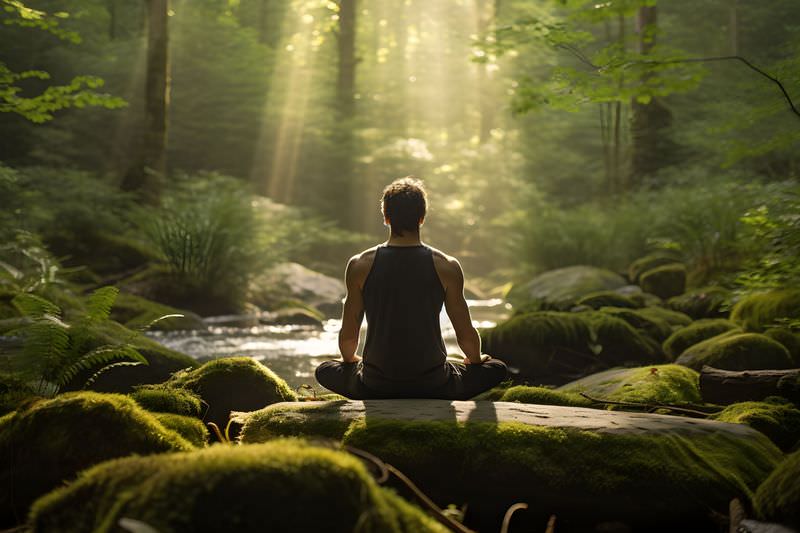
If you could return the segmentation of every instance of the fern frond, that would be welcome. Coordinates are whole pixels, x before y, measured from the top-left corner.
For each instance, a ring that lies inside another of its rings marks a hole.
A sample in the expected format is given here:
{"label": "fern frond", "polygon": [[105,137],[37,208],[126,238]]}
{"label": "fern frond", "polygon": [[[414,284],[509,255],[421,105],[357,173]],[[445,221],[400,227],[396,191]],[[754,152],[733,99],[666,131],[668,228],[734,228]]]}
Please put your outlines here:
{"label": "fern frond", "polygon": [[120,361],[137,362],[141,364],[148,364],[148,362],[139,352],[129,345],[105,345],[94,349],[78,358],[77,360],[61,369],[56,379],[57,383],[62,386],[70,381],[81,371],[90,371],[98,367],[102,367],[114,361]]}
{"label": "fern frond", "polygon": [[58,364],[58,362],[68,350],[70,339],[68,325],[64,323],[57,317],[46,314],[6,334],[21,336],[24,342],[21,353],[11,356],[11,364],[15,372],[24,377],[34,379],[46,377],[49,371]]}
{"label": "fern frond", "polygon": [[154,325],[159,322],[166,319],[173,318],[182,318],[186,316],[182,314],[168,314],[159,317],[153,320],[144,326],[138,329],[143,332],[149,329]]}
{"label": "fern frond", "polygon": [[88,320],[95,322],[107,319],[119,293],[119,289],[113,286],[107,286],[96,289],[88,298],[86,303],[87,311],[86,316]]}
{"label": "fern frond", "polygon": [[57,317],[61,317],[61,309],[55,304],[46,299],[36,295],[28,293],[20,293],[13,298],[11,303],[23,316],[27,316],[37,318],[47,315]]}
{"label": "fern frond", "polygon": [[139,366],[143,364],[143,363],[136,361],[118,361],[120,362],[111,363],[104,366],[98,370],[87,379],[82,388],[87,388],[93,384],[103,373],[114,368],[122,367]]}

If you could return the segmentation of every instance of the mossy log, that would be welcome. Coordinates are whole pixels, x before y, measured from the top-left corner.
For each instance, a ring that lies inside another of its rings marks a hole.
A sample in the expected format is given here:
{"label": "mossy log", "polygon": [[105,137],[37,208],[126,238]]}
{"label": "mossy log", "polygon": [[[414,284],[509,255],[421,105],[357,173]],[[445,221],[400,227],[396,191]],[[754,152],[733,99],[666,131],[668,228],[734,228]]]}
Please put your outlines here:
{"label": "mossy log", "polygon": [[709,366],[703,366],[700,373],[699,382],[700,392],[704,402],[722,405],[726,405],[739,402],[762,400],[770,396],[780,396],[796,403],[800,403],[800,368],[784,370],[759,370],[731,371],[719,369]]}
{"label": "mossy log", "polygon": [[520,530],[531,530],[555,513],[563,530],[592,530],[599,522],[620,521],[642,530],[679,530],[686,522],[709,528],[709,510],[725,511],[731,498],[748,497],[782,459],[783,455],[764,435],[744,425],[663,415],[503,402],[420,400],[378,400],[368,401],[277,403],[260,411],[236,415],[244,424],[240,441],[254,444],[287,435],[331,438],[373,454],[401,470],[439,505],[467,503],[467,524],[482,531],[496,529],[507,507],[519,501],[530,506],[520,517]]}

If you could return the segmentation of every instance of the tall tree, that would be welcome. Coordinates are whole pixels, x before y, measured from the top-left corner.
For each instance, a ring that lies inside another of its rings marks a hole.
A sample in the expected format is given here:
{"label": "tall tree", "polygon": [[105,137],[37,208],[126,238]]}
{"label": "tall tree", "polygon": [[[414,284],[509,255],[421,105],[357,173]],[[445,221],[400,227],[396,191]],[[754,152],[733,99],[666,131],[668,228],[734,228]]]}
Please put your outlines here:
{"label": "tall tree", "polygon": [[146,202],[157,203],[160,195],[163,177],[166,171],[167,120],[169,101],[168,21],[168,0],[148,0],[147,64],[145,85],[144,122],[144,134],[142,152],[137,161],[129,170],[123,180],[122,186],[123,190],[136,191]]}
{"label": "tall tree", "polygon": [[337,106],[340,114],[346,118],[351,116],[354,109],[355,99],[355,79],[357,62],[355,42],[356,40],[357,0],[339,0],[337,43],[338,47],[338,63],[336,93]]}

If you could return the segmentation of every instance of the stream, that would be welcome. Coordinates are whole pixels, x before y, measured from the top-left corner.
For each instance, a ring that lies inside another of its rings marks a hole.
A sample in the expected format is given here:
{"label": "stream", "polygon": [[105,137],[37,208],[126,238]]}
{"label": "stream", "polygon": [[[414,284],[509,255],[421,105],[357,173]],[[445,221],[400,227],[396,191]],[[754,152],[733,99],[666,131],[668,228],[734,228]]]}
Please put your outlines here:
{"label": "stream", "polygon": [[[338,357],[338,335],[341,319],[329,319],[324,322],[323,328],[301,325],[264,325],[246,328],[226,327],[211,327],[206,331],[153,332],[147,335],[172,349],[187,354],[201,362],[205,362],[219,357],[248,356],[260,361],[285,380],[293,390],[306,383],[320,389],[314,378],[314,369],[321,361]],[[510,315],[510,307],[501,299],[467,300],[471,313],[473,325],[477,328],[490,328]],[[462,360],[461,352],[457,345],[453,328],[443,308],[440,316],[441,328],[448,353]],[[366,328],[364,324],[361,331],[361,345],[363,345]]]}

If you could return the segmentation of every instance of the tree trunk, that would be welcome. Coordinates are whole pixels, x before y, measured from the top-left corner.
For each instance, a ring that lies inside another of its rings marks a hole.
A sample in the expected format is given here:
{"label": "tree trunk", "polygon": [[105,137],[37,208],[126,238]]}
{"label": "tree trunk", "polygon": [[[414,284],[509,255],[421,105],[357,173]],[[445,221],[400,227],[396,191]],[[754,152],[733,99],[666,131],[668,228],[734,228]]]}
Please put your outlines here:
{"label": "tree trunk", "polygon": [[[622,165],[622,138],[621,134],[622,114],[622,102],[618,99],[614,104],[613,129],[612,185],[611,189],[618,193],[622,173],[621,171]],[[618,17],[618,42],[623,52],[626,46],[625,39],[625,17],[621,12]],[[623,81],[620,80],[620,86]]]}
{"label": "tree trunk", "polygon": [[161,193],[161,183],[166,172],[167,117],[169,102],[168,28],[168,0],[148,0],[148,24],[147,59],[145,89],[145,111],[143,147],[139,162],[129,170],[122,183],[122,189],[137,192],[146,202],[157,203]]}
{"label": "tree trunk", "polygon": [[725,405],[746,401],[758,401],[770,396],[781,396],[795,402],[800,402],[800,369],[773,370],[731,371],[718,369],[708,366],[704,366],[701,371],[699,381],[700,390],[704,402]]}
{"label": "tree trunk", "polygon": [[[631,105],[632,113],[631,131],[632,135],[631,186],[641,182],[643,178],[674,162],[676,147],[668,134],[672,123],[672,114],[659,97],[653,97],[649,102],[643,103],[633,100]],[[639,7],[637,15],[638,51],[642,56],[647,56],[655,45],[655,33],[657,26],[657,6]],[[648,75],[642,79],[643,84],[647,82]]]}
{"label": "tree trunk", "polygon": [[738,4],[738,0],[733,0],[729,9],[729,25],[730,47],[730,55],[739,55],[739,41]]}
{"label": "tree trunk", "polygon": [[339,0],[339,7],[338,52],[338,67],[336,93],[337,106],[340,115],[345,118],[351,117],[355,106],[355,80],[357,60],[355,53],[356,19],[357,0]]}

